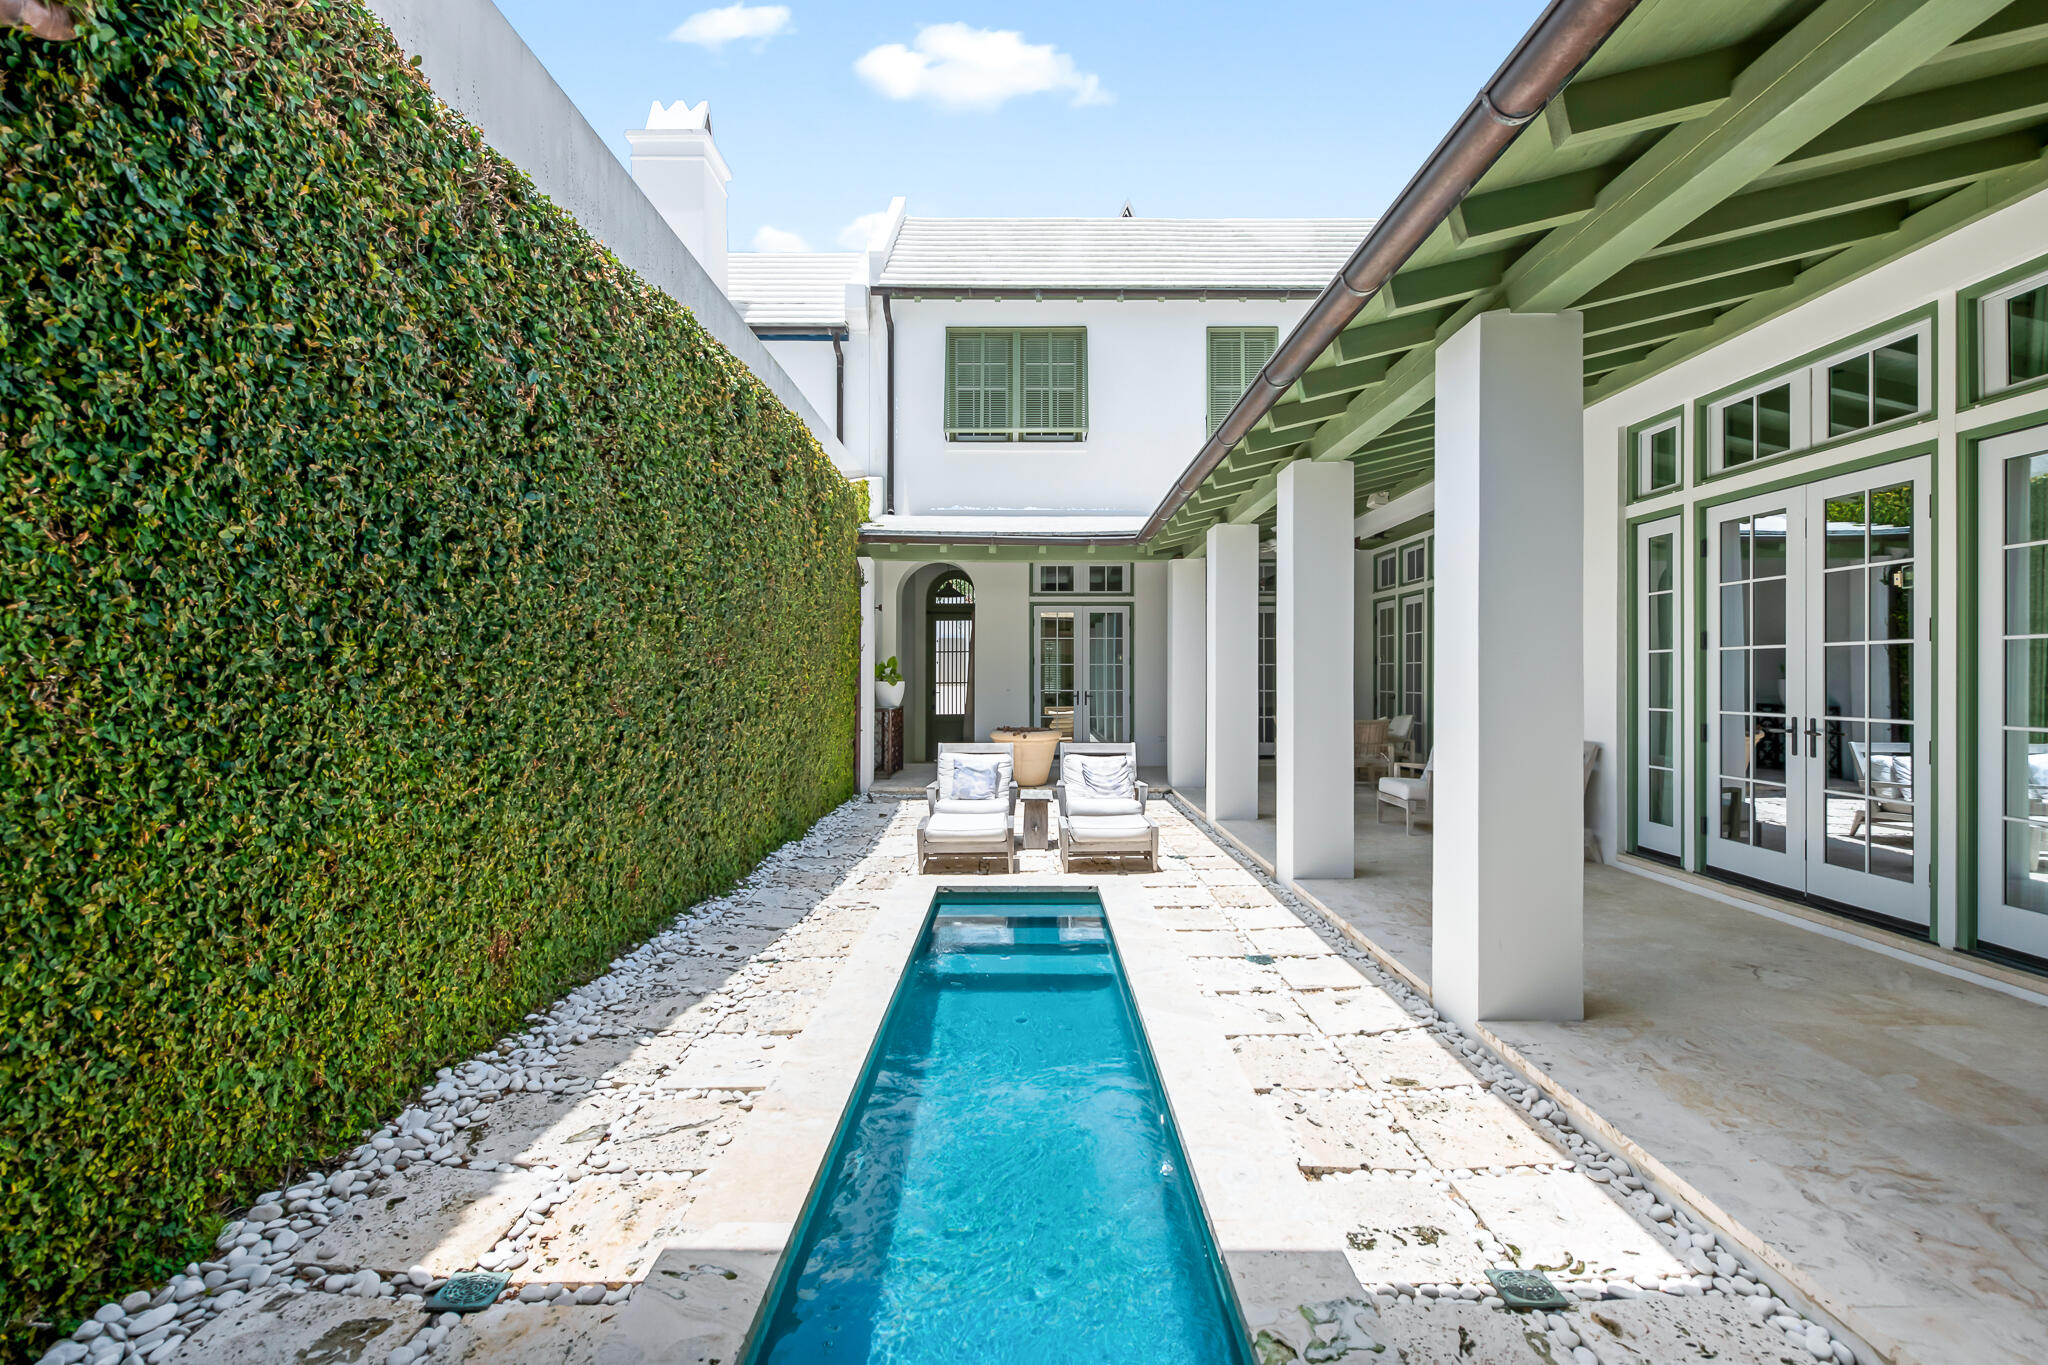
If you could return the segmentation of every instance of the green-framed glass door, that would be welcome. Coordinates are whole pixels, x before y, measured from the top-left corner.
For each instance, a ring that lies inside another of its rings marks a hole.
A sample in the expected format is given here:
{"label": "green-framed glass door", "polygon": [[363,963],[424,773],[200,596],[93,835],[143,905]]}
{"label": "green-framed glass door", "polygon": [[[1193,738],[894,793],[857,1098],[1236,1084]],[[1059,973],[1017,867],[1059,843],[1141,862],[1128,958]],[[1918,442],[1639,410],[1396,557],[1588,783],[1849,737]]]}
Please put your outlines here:
{"label": "green-framed glass door", "polygon": [[1636,527],[1636,630],[1634,748],[1635,847],[1678,858],[1681,848],[1681,689],[1678,642],[1682,560],[1680,519],[1675,516]]}
{"label": "green-framed glass door", "polygon": [[1930,693],[1929,595],[1925,590],[1930,462],[1920,457],[1721,505],[1707,515],[1707,864],[1883,917],[1921,925],[1929,924],[1930,804],[1925,798],[1930,732],[1923,706]]}
{"label": "green-framed glass door", "polygon": [[1980,446],[1978,539],[1980,598],[1978,853],[1977,941],[2048,960],[2048,424],[1989,439]]}
{"label": "green-framed glass door", "polygon": [[1036,724],[1059,731],[1065,737],[1091,742],[1128,743],[1132,730],[1131,703],[1130,608],[1126,606],[1089,606],[1072,608],[1038,607],[1034,617]]}

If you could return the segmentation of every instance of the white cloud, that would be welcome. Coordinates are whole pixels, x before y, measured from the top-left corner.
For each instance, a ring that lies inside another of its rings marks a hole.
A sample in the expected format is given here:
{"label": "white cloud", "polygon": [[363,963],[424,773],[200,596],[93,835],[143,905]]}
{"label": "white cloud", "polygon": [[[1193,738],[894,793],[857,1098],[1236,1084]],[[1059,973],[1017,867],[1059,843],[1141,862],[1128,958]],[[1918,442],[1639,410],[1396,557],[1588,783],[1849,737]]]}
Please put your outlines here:
{"label": "white cloud", "polygon": [[1095,74],[1078,71],[1073,58],[1049,44],[1027,44],[1019,31],[973,28],[962,22],[927,25],[917,33],[910,47],[891,43],[871,49],[854,63],[854,71],[882,94],[897,101],[924,97],[948,109],[992,110],[1015,96],[1050,92],[1067,92],[1074,106],[1108,103],[1111,98]]}
{"label": "white cloud", "polygon": [[892,220],[891,210],[884,209],[857,216],[840,230],[837,240],[839,245],[848,250],[860,251],[884,245],[882,235],[888,228]]}
{"label": "white cloud", "polygon": [[785,5],[753,5],[737,2],[726,7],[704,10],[692,15],[668,35],[670,40],[699,45],[716,52],[727,42],[749,39],[763,41],[790,30],[791,10]]}
{"label": "white cloud", "polygon": [[811,248],[799,234],[764,224],[757,229],[752,239],[752,247],[755,252],[774,253],[808,252]]}

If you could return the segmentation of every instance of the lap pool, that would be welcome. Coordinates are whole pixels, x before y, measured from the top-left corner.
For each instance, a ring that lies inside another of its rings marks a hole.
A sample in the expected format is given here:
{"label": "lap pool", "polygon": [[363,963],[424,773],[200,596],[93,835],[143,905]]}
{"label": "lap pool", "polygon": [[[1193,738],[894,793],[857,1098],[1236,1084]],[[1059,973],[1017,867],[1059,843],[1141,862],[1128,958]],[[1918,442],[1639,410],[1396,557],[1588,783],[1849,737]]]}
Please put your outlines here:
{"label": "lap pool", "polygon": [[1099,901],[1092,893],[941,892],[909,965],[762,1318],[748,1359],[758,1365],[845,1361],[921,1365],[973,1361],[1034,1365],[1088,1358],[1148,1365],[1246,1365],[1243,1332],[1194,1191]]}

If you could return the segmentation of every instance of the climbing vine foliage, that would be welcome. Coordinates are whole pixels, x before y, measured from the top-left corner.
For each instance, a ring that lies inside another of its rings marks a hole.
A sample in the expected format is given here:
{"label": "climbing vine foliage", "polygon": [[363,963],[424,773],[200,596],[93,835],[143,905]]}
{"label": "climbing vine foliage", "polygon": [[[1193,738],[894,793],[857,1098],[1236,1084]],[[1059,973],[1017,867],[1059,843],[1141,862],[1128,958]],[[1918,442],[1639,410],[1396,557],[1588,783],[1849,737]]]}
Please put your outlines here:
{"label": "climbing vine foliage", "polygon": [[67,44],[0,32],[0,847],[0,1356],[21,1356],[98,1303],[190,1260],[229,1202],[354,1139],[448,1060],[472,1051],[802,829],[853,789],[861,501],[797,419],[682,308],[625,269],[441,104],[382,28],[351,0],[97,0]]}

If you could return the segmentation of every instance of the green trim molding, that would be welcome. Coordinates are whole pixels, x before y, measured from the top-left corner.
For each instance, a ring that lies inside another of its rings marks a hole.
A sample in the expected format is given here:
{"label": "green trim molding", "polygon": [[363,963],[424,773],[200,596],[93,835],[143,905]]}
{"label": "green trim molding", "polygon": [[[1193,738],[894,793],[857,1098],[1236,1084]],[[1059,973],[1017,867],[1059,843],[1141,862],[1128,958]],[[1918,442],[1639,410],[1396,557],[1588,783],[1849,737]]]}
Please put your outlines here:
{"label": "green trim molding", "polygon": [[[1939,360],[1939,329],[1938,304],[1932,299],[1924,304],[1724,386],[1690,403],[1696,483],[1703,486],[1746,475],[1753,471],[1828,452],[1874,438],[1903,432],[1938,419],[1943,375]],[[1709,412],[1714,405],[1746,390],[1769,385],[1774,379],[1787,378],[1829,358],[1922,322],[1928,326],[1929,392],[1919,413],[1719,471],[1709,470]]]}
{"label": "green trim molding", "polygon": [[1957,294],[1957,391],[1959,412],[1994,402],[2001,402],[2020,395],[2048,391],[2048,376],[2005,387],[1992,394],[1982,392],[1980,304],[1985,297],[2035,275],[2048,274],[2048,255],[2041,255],[1959,290]]}
{"label": "green trim molding", "polygon": [[[1623,432],[1622,467],[1622,486],[1626,503],[1633,503],[1679,491],[1686,486],[1688,436],[1687,407],[1680,404],[1629,426]],[[1670,484],[1645,488],[1639,484],[1636,451],[1638,438],[1644,433],[1676,421],[1678,425],[1678,446],[1676,456],[1676,479]]]}

